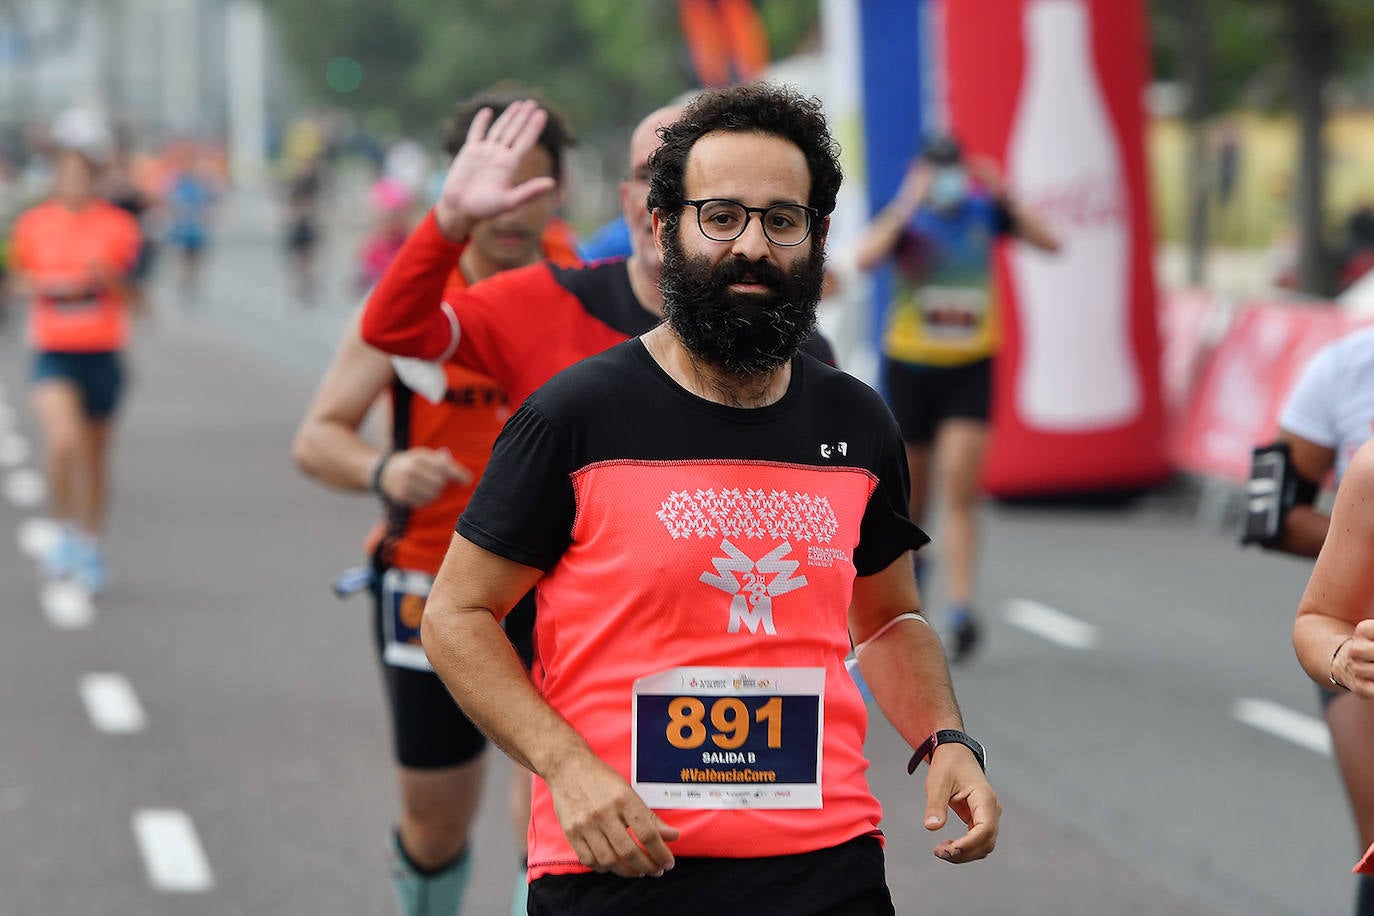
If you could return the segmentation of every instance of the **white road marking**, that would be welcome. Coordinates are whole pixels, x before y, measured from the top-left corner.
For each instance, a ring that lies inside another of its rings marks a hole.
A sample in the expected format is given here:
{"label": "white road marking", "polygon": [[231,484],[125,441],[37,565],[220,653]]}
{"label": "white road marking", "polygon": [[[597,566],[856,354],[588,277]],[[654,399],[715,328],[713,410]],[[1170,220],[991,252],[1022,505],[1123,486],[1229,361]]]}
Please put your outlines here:
{"label": "white road marking", "polygon": [[1332,747],[1330,733],[1325,723],[1320,719],[1301,713],[1267,700],[1248,698],[1236,701],[1232,714],[1240,722],[1325,756],[1332,756]]}
{"label": "white road marking", "polygon": [[19,526],[16,533],[20,549],[27,556],[35,560],[39,560],[50,552],[60,536],[61,528],[59,524],[45,517],[31,517],[23,521]]}
{"label": "white road marking", "polygon": [[22,468],[10,472],[5,479],[4,494],[9,501],[20,508],[34,508],[46,497],[46,485],[43,476],[32,469]]}
{"label": "white road marking", "polygon": [[146,809],[135,812],[132,819],[132,827],[142,855],[149,882],[158,890],[173,893],[200,893],[212,889],[214,882],[207,860],[191,820],[183,811],[172,809]]}
{"label": "white road marking", "polygon": [[51,625],[59,629],[82,629],[90,626],[94,619],[95,609],[89,593],[78,584],[68,581],[45,582],[40,591],[40,601],[45,616]]}
{"label": "white road marking", "polygon": [[129,681],[122,675],[115,673],[89,673],[81,678],[79,688],[89,716],[96,728],[105,733],[126,734],[142,731],[146,725],[146,715]]}
{"label": "white road marking", "polygon": [[1007,602],[1004,614],[1006,620],[1011,624],[1049,641],[1065,647],[1080,650],[1090,649],[1096,646],[1098,639],[1098,629],[1092,625],[1077,619],[1040,602],[1024,599],[1013,599]]}
{"label": "white road marking", "polygon": [[0,467],[7,468],[14,468],[18,467],[28,460],[32,451],[28,440],[20,434],[12,431],[4,431],[4,424],[0,421]]}

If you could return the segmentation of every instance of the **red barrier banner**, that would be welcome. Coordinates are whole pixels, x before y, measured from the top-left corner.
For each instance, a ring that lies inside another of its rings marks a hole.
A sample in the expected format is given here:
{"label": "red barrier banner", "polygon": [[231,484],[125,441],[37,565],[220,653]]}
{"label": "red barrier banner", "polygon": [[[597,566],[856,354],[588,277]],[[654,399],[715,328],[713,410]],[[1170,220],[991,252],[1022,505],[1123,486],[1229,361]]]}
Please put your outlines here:
{"label": "red barrier banner", "polygon": [[1304,366],[1320,347],[1342,335],[1353,323],[1334,306],[1275,303],[1252,303],[1240,310],[1224,338],[1207,361],[1195,391],[1191,395],[1172,445],[1174,461],[1179,470],[1241,482],[1249,477],[1251,448],[1273,441],[1281,408]]}
{"label": "red barrier banner", "polygon": [[1156,483],[1168,477],[1152,260],[1153,245],[1142,134],[1147,51],[1144,0],[945,0],[943,17],[948,103],[952,126],[968,151],[1001,162],[1012,195],[1047,223],[1063,244],[1059,254],[1042,253],[1018,242],[1001,246],[995,276],[1004,316],[1004,341],[995,369],[992,437],[983,483],[993,495],[1010,496],[1123,489]]}

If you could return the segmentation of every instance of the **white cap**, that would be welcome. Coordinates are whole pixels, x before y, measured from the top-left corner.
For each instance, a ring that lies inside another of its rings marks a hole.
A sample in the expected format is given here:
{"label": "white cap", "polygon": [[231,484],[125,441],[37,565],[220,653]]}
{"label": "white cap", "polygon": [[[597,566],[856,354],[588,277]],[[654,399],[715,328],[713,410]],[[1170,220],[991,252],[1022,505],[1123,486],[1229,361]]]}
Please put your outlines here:
{"label": "white cap", "polygon": [[103,115],[95,108],[73,107],[63,111],[53,121],[51,131],[53,142],[59,147],[80,152],[92,161],[105,162],[111,157],[114,145],[113,135]]}

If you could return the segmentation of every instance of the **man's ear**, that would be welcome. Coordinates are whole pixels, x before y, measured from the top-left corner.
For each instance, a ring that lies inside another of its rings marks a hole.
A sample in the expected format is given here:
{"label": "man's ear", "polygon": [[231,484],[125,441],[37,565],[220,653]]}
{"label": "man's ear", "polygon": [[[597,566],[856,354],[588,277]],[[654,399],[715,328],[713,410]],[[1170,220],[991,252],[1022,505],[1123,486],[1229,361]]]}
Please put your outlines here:
{"label": "man's ear", "polygon": [[828,232],[831,222],[831,217],[828,216],[822,219],[821,223],[817,226],[815,230],[819,235],[823,247],[828,236]]}
{"label": "man's ear", "polygon": [[664,251],[664,243],[663,245],[664,234],[667,230],[667,223],[662,216],[661,210],[656,208],[651,211],[652,230],[657,250],[661,257]]}

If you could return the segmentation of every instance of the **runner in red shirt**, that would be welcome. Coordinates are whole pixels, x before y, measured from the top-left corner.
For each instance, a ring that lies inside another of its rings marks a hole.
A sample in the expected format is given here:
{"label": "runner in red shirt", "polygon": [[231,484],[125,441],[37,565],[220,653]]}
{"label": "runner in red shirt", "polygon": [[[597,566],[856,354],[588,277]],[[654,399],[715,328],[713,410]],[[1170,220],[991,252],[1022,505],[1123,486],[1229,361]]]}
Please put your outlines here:
{"label": "runner in red shirt", "polygon": [[13,228],[11,258],[21,292],[31,302],[29,334],[34,351],[32,403],[44,442],[46,471],[51,509],[62,533],[43,561],[44,574],[57,578],[72,577],[93,594],[105,586],[106,572],[99,541],[104,525],[108,486],[107,461],[112,425],[123,387],[122,352],[129,336],[130,279],[139,255],[141,236],[136,220],[126,212],[94,195],[97,163],[87,152],[63,148],[58,154],[54,191],[48,200],[22,214]]}
{"label": "runner in red shirt", "polygon": [[[632,256],[569,270],[545,263],[508,272],[463,291],[444,289],[445,266],[461,253],[468,240],[467,229],[450,219],[442,201],[416,228],[370,297],[362,317],[361,333],[368,344],[396,355],[453,363],[472,368],[499,380],[516,405],[561,369],[653,328],[661,321],[660,260],[653,242],[647,205],[649,158],[659,142],[657,130],[676,119],[681,108],[672,106],[654,111],[639,123],[631,138],[627,176],[620,187],[623,214],[630,229]],[[805,351],[833,365],[833,350],[817,332],[806,340]]]}
{"label": "runner in red shirt", "polygon": [[[386,519],[370,540],[377,637],[392,720],[401,809],[396,835],[394,880],[405,916],[451,916],[458,912],[470,869],[470,829],[482,787],[484,737],[459,710],[429,664],[419,641],[419,620],[430,585],[500,429],[512,411],[506,393],[491,378],[461,366],[398,365],[359,339],[356,321],[351,324],[296,436],[295,459],[308,474],[332,486],[358,491],[374,490],[386,507]],[[515,169],[522,180],[545,177],[558,184],[518,206],[475,225],[472,244],[443,264],[445,289],[452,294],[497,273],[547,258],[567,266],[577,261],[562,232],[549,230],[559,200],[564,151],[573,138],[560,118],[551,117]],[[461,104],[445,131],[450,155],[460,147],[476,112],[486,107],[500,112],[519,95],[485,93]],[[375,401],[390,392],[391,432],[387,449],[378,449],[359,436],[359,428]],[[530,776],[520,770],[512,788],[512,815],[519,838],[528,822]],[[528,599],[506,625],[523,656],[529,659],[533,602]],[[524,866],[517,883],[518,912],[524,912]]]}
{"label": "runner in red shirt", "polygon": [[[936,846],[936,855],[953,863],[983,858],[993,848],[1001,809],[984,775],[982,746],[963,732],[940,642],[920,615],[910,553],[927,540],[907,516],[908,478],[898,426],[875,391],[798,351],[814,323],[824,264],[824,239],[840,181],[837,151],[818,103],[781,88],[757,85],[702,94],[669,126],[652,161],[650,203],[662,270],[665,324],[564,371],[529,397],[506,425],[437,578],[422,626],[430,660],[474,722],[537,774],[530,838],[531,914],[701,913],[728,907],[752,914],[893,914],[878,827],[880,810],[865,781],[865,707],[843,664],[853,639],[863,673],[883,711],[916,751],[909,769],[928,759],[924,823],[937,830],[952,807],[971,829]],[[439,214],[460,227],[542,191],[544,182],[513,182],[510,164],[536,137],[542,119],[533,105],[517,104],[493,123],[480,118],[451,171]],[[537,589],[535,684],[529,683],[497,624],[531,586]]]}

